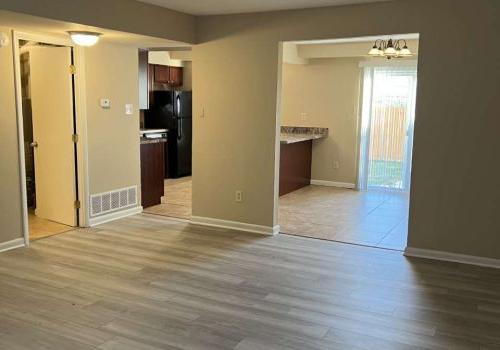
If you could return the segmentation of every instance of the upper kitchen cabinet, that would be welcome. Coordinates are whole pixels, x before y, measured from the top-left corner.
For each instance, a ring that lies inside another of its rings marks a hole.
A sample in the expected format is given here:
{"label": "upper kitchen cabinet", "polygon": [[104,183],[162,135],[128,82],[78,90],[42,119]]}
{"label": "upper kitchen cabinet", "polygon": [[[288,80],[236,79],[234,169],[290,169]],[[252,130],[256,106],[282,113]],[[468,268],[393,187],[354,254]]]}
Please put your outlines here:
{"label": "upper kitchen cabinet", "polygon": [[172,65],[169,69],[170,85],[172,86],[179,87],[183,85],[183,68],[181,67],[174,67]]}
{"label": "upper kitchen cabinet", "polygon": [[154,82],[157,83],[166,84],[173,87],[178,87],[182,86],[183,80],[182,81],[183,74],[182,67],[178,67],[159,65],[154,65]]}
{"label": "upper kitchen cabinet", "polygon": [[159,83],[168,84],[170,81],[169,67],[168,66],[158,65],[154,65],[154,81],[155,83]]}

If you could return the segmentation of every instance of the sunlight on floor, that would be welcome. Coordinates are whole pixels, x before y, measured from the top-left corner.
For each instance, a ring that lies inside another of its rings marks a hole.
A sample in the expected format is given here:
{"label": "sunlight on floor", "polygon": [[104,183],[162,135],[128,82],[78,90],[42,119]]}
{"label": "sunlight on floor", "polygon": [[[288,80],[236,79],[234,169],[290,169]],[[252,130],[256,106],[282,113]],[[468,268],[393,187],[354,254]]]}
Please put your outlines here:
{"label": "sunlight on floor", "polygon": [[360,191],[320,186],[310,186],[280,197],[279,221],[281,232],[303,236],[363,245],[402,250],[406,247],[408,217],[409,195],[398,192]]}

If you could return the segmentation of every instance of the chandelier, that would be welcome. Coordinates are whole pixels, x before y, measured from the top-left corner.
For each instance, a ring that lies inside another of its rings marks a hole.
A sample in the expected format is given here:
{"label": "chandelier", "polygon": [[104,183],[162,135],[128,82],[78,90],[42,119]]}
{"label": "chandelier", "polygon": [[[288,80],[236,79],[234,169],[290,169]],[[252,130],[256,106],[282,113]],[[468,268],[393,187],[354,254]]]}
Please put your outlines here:
{"label": "chandelier", "polygon": [[406,40],[401,39],[394,41],[391,38],[387,41],[380,39],[375,41],[374,45],[370,51],[369,51],[368,55],[374,57],[386,57],[387,59],[411,57],[413,54],[408,48]]}

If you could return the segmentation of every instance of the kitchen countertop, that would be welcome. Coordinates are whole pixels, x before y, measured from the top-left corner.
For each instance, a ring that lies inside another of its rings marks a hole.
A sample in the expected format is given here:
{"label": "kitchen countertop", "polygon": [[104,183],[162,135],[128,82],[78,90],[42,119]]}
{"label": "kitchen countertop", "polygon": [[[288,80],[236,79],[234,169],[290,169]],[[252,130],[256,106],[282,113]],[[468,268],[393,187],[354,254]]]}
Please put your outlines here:
{"label": "kitchen countertop", "polygon": [[141,136],[145,134],[156,133],[164,133],[168,132],[168,129],[140,129],[140,134]]}
{"label": "kitchen countertop", "polygon": [[280,144],[289,144],[306,141],[320,139],[328,137],[329,128],[304,127],[282,126],[281,129]]}
{"label": "kitchen countertop", "polygon": [[144,135],[153,134],[159,134],[166,133],[169,131],[166,129],[140,129],[140,144],[147,144],[162,143],[167,142],[167,138],[165,137],[155,138],[153,137],[149,138]]}
{"label": "kitchen countertop", "polygon": [[141,137],[140,140],[140,145],[147,144],[163,143],[167,142],[167,138],[154,138],[150,139]]}

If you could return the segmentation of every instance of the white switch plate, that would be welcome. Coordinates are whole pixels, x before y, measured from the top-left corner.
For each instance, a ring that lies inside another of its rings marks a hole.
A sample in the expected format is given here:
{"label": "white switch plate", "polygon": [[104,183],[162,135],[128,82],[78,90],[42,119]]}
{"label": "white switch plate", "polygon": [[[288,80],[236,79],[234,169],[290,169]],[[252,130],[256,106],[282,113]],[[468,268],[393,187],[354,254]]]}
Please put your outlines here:
{"label": "white switch plate", "polygon": [[133,115],[133,104],[125,104],[125,114],[128,115]]}
{"label": "white switch plate", "polygon": [[306,121],[308,118],[308,114],[304,112],[303,111],[300,115],[301,121]]}
{"label": "white switch plate", "polygon": [[106,109],[110,108],[110,100],[106,98],[102,98],[101,100],[100,98],[100,105],[101,107]]}
{"label": "white switch plate", "polygon": [[339,161],[335,160],[333,162],[333,167],[334,169],[338,169],[340,168],[340,164]]}
{"label": "white switch plate", "polygon": [[2,32],[0,32],[0,47],[6,47],[9,43],[10,42],[9,37],[8,35]]}

